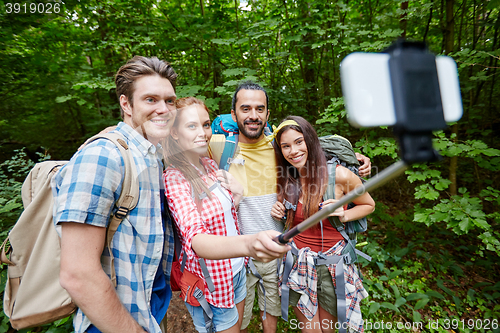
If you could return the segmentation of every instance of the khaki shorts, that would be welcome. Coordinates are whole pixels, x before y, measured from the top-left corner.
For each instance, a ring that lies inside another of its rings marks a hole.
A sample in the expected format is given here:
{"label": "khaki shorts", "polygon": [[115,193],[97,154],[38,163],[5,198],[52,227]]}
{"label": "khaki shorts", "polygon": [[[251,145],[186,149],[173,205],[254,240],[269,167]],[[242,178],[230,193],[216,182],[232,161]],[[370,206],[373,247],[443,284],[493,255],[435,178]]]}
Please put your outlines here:
{"label": "khaki shorts", "polygon": [[[253,260],[257,270],[262,277],[266,295],[265,299],[266,301],[266,313],[276,317],[281,316],[281,303],[278,291],[277,262],[277,258],[269,263],[264,263]],[[247,296],[245,300],[245,306],[241,330],[245,329],[249,324],[252,317],[252,312],[255,295],[255,289],[259,281],[254,275],[249,272],[247,274]],[[264,312],[264,296],[260,287],[257,287],[259,309]]]}
{"label": "khaki shorts", "polygon": [[[337,318],[337,299],[331,275],[328,269],[328,265],[320,265],[316,267],[318,279],[317,284],[317,293],[319,306],[320,306],[329,313]],[[301,295],[295,291],[290,290],[289,301],[290,306],[296,307]]]}

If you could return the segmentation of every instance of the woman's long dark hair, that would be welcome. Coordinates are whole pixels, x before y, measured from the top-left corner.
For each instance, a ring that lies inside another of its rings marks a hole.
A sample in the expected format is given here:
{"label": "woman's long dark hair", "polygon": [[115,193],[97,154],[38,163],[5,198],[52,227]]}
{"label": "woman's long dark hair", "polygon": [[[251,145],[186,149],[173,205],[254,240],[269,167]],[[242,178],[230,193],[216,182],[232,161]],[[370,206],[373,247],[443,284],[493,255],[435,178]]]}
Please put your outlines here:
{"label": "woman's long dark hair", "polygon": [[[289,120],[293,120],[299,125],[287,125],[280,129],[276,135],[273,145],[275,152],[277,172],[277,198],[281,203],[285,199],[296,206],[299,200],[302,195],[302,210],[304,218],[308,218],[319,210],[319,204],[326,189],[328,182],[328,175],[325,156],[318,139],[316,132],[310,123],[300,116],[289,116],[282,121]],[[284,157],[280,147],[282,134],[288,129],[292,129],[303,134],[308,153],[307,160],[302,175],[304,182],[303,187],[301,184],[299,171],[288,162]],[[288,209],[287,219],[285,227],[288,228],[292,223],[296,212]]]}

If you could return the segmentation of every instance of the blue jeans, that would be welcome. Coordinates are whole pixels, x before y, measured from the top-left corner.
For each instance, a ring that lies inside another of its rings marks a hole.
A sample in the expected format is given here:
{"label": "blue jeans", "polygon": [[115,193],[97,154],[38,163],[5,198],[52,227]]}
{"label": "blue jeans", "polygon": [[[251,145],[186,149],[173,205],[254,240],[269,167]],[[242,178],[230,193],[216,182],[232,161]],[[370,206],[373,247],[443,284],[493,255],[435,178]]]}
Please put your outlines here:
{"label": "blue jeans", "polygon": [[[216,332],[228,329],[235,325],[238,321],[238,313],[236,306],[231,308],[219,308],[209,304],[213,313],[213,327]],[[243,267],[233,278],[234,299],[234,303],[237,304],[244,300],[246,296],[246,269]],[[201,333],[206,333],[205,323],[202,306],[195,307],[185,302],[187,308],[193,320],[194,325],[197,331]]]}

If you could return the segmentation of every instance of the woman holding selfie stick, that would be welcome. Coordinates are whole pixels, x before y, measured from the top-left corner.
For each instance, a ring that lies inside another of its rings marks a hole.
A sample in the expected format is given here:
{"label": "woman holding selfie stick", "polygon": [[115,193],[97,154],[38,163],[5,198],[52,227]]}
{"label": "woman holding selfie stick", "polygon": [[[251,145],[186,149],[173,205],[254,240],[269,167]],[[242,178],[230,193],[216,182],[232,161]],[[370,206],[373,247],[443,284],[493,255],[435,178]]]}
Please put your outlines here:
{"label": "woman holding selfie stick", "polygon": [[[267,262],[281,256],[288,250],[290,246],[281,246],[271,240],[280,233],[275,231],[266,231],[251,235],[239,235],[236,210],[243,193],[243,187],[227,172],[219,170],[215,161],[207,157],[209,140],[212,134],[208,109],[202,101],[193,97],[176,100],[177,115],[166,143],[163,147],[168,168],[164,171],[165,191],[171,213],[178,231],[183,251],[187,257],[185,269],[204,281],[203,295],[213,314],[212,324],[215,332],[239,332],[241,324],[246,293],[246,282],[245,257],[251,256],[261,261]],[[193,319],[194,325],[199,332],[207,332],[206,317],[202,306],[194,306],[186,302],[187,307]],[[204,258],[209,275],[214,287],[212,292],[203,273],[199,258]]]}
{"label": "woman holding selfie stick", "polygon": [[[286,219],[286,228],[295,226],[324,207],[335,202],[361,184],[359,177],[346,168],[337,165],[335,183],[335,199],[322,200],[328,184],[328,170],[325,156],[322,150],[315,130],[304,118],[296,116],[288,116],[275,131],[276,135],[274,143],[278,178],[278,200],[272,208],[271,215],[277,219]],[[294,261],[288,281],[281,281],[283,269],[281,267],[280,283],[286,283],[290,289],[289,304],[293,306],[294,311],[303,328],[301,332],[334,332],[337,319],[337,302],[335,288],[335,264],[315,265],[315,258],[323,258],[335,255],[340,255],[346,244],[341,234],[326,220],[294,237],[292,244]],[[359,332],[363,329],[359,303],[367,294],[358,275],[354,265],[345,265],[344,269],[347,309],[347,324],[350,330]],[[375,204],[370,194],[366,193],[355,199],[353,208],[342,207],[331,213],[343,223],[359,219],[373,212]]]}

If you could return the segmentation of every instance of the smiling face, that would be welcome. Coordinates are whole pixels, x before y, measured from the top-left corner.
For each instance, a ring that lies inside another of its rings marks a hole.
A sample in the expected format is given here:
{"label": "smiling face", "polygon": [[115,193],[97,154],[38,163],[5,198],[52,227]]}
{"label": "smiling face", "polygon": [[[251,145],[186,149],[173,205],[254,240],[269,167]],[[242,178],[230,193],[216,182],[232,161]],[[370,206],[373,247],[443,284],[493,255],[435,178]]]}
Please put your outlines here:
{"label": "smiling face", "polygon": [[178,141],[179,146],[187,158],[191,163],[196,164],[199,158],[207,153],[208,146],[212,133],[209,115],[205,108],[202,105],[195,104],[186,107],[179,112],[175,127],[172,128],[171,133],[172,138]]}
{"label": "smiling face", "polygon": [[174,104],[176,97],[174,89],[169,80],[158,75],[148,75],[138,79],[134,82],[133,105],[125,95],[120,95],[120,104],[124,113],[124,122],[131,126],[153,144],[156,145],[162,139],[168,136],[176,115],[176,110]]}
{"label": "smiling face", "polygon": [[236,99],[235,110],[232,110],[233,120],[237,122],[240,133],[239,140],[244,143],[255,143],[263,138],[263,131],[267,121],[269,114],[266,103],[266,96],[263,90],[256,90],[242,89],[237,94]]}
{"label": "smiling face", "polygon": [[307,161],[308,155],[308,151],[306,143],[303,134],[293,129],[288,129],[283,132],[280,139],[280,148],[283,155],[286,160],[293,166],[299,170],[304,167]]}

